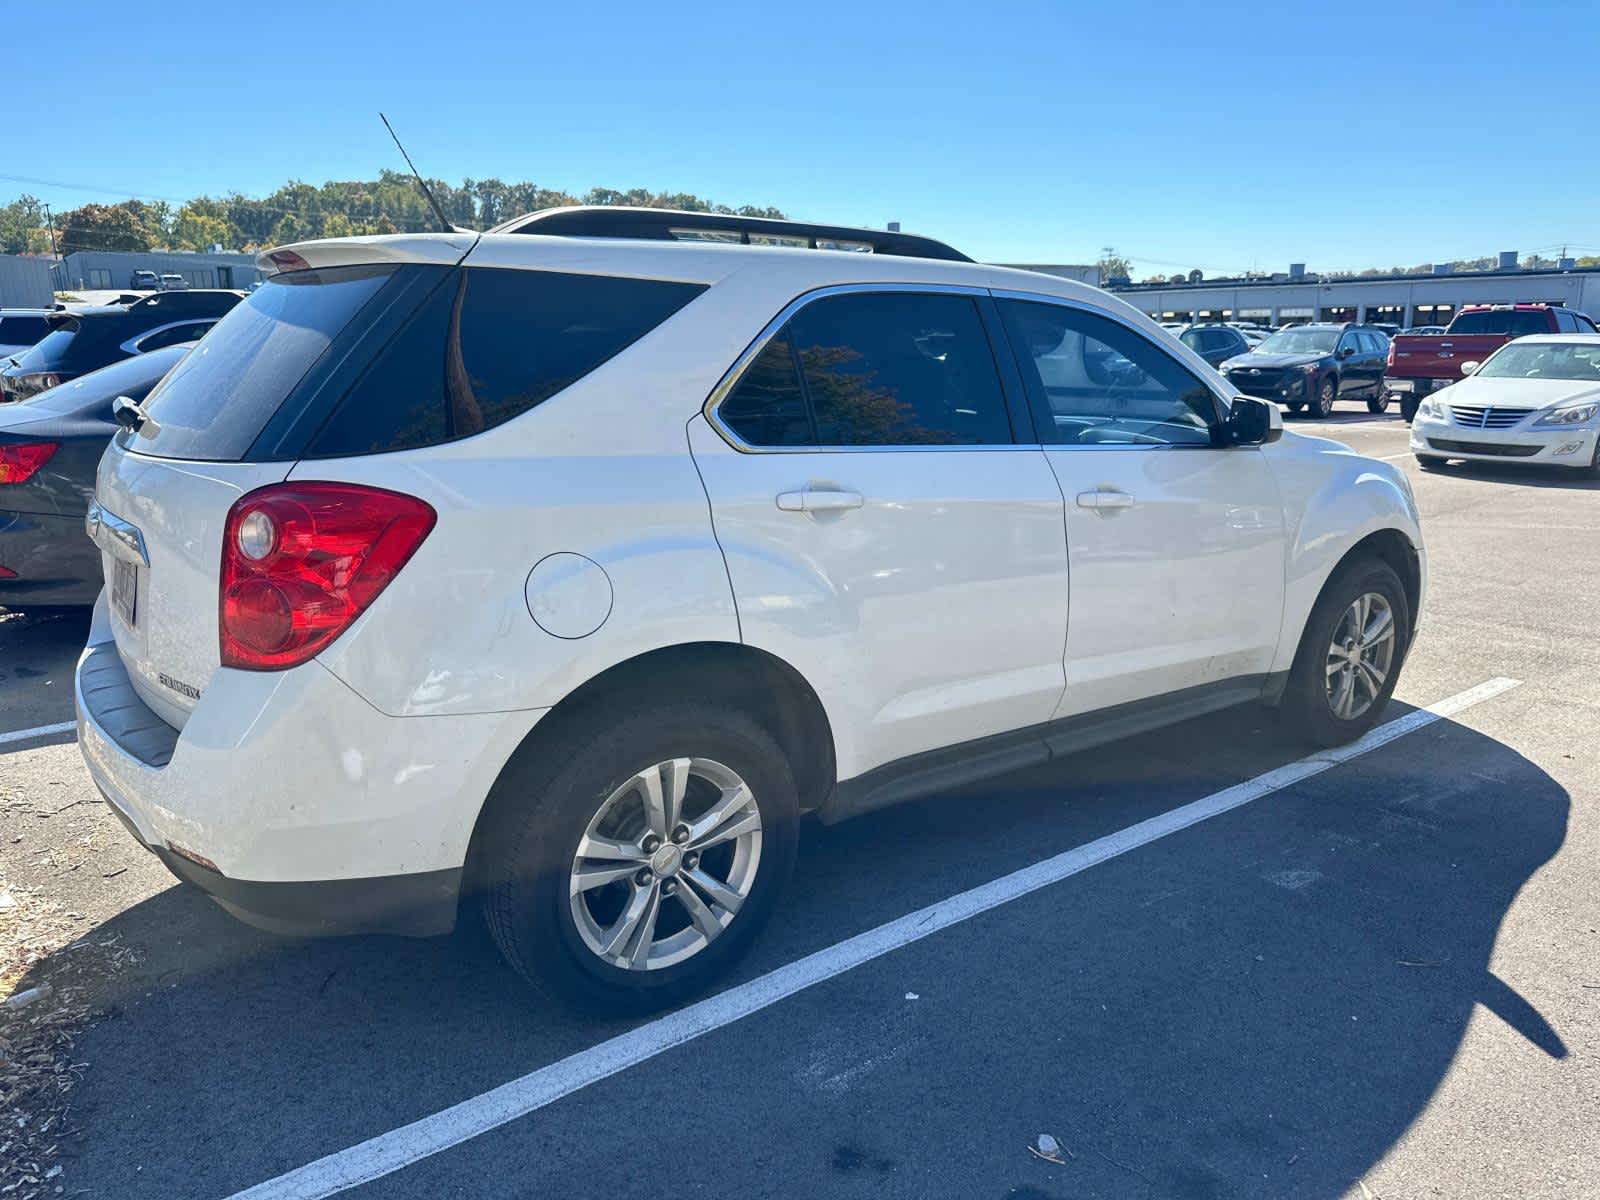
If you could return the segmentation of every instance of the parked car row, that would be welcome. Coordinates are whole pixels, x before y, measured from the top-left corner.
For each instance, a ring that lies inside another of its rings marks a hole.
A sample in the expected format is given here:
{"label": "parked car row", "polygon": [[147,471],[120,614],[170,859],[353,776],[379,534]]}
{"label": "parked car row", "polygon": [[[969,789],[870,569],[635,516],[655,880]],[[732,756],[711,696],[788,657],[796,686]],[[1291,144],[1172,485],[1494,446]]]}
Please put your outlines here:
{"label": "parked car row", "polygon": [[1292,413],[1305,412],[1316,418],[1327,418],[1340,398],[1364,399],[1370,412],[1383,412],[1388,403],[1381,381],[1390,343],[1385,335],[1372,328],[1350,324],[1311,324],[1287,327],[1270,336],[1251,352],[1223,360],[1218,367],[1225,378],[1242,392],[1280,403]]}

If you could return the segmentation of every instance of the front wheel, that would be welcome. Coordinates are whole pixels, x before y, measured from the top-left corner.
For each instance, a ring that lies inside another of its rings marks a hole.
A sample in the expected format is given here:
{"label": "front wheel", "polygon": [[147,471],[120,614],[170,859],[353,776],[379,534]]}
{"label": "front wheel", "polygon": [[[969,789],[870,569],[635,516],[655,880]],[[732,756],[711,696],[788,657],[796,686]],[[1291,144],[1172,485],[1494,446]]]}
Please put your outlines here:
{"label": "front wheel", "polygon": [[1366,401],[1368,411],[1373,414],[1382,414],[1387,410],[1390,401],[1387,392],[1381,392]]}
{"label": "front wheel", "polygon": [[1447,459],[1433,455],[1415,454],[1415,458],[1420,468],[1427,471],[1435,471],[1443,469],[1447,466]]}
{"label": "front wheel", "polygon": [[546,781],[537,761],[513,761],[496,784],[486,857],[489,881],[484,908],[491,935],[511,965],[533,985],[576,1007],[638,1013],[676,1004],[706,989],[748,948],[769,918],[794,864],[798,826],[796,789],[787,759],[769,733],[742,712],[718,705],[690,703],[596,716],[562,736],[572,750],[564,766]]}
{"label": "front wheel", "polygon": [[1402,394],[1400,405],[1400,414],[1408,424],[1414,420],[1420,405],[1420,397],[1414,393]]}
{"label": "front wheel", "polygon": [[1411,616],[1404,587],[1394,569],[1375,557],[1342,566],[1325,587],[1306,624],[1284,697],[1284,714],[1297,734],[1315,745],[1326,747],[1354,741],[1374,726],[1392,694],[1407,650]]}
{"label": "front wheel", "polygon": [[1323,379],[1318,383],[1314,399],[1311,405],[1311,415],[1319,419],[1324,419],[1332,413],[1337,394],[1337,384],[1334,378],[1330,376]]}

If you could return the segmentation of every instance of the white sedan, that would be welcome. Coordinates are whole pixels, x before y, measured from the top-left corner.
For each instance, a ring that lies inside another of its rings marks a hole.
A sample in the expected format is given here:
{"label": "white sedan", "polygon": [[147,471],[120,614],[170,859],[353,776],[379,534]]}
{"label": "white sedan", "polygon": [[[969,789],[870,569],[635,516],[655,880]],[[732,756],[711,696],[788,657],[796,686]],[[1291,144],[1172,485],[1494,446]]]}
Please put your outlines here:
{"label": "white sedan", "polygon": [[1410,448],[1423,468],[1439,467],[1448,459],[1476,461],[1516,461],[1579,469],[1600,476],[1600,334],[1557,334],[1521,337],[1503,346],[1481,364],[1463,363],[1461,370],[1466,379],[1423,399],[1411,428]]}

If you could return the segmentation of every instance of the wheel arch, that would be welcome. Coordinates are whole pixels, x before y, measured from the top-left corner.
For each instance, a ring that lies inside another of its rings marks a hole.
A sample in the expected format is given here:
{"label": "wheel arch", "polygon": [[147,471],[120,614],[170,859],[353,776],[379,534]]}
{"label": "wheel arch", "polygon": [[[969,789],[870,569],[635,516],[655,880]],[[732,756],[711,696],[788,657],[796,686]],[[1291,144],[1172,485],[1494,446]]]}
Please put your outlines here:
{"label": "wheel arch", "polygon": [[[781,746],[793,769],[802,812],[820,807],[836,783],[835,742],[827,713],[814,689],[793,666],[769,652],[742,643],[696,642],[655,649],[616,663],[581,684],[545,714],[525,736],[502,767],[497,779],[517,764],[531,757],[552,774],[562,764],[561,742],[606,705],[656,688],[665,698],[677,694],[732,704],[755,718]],[[495,815],[508,807],[508,800],[492,787],[475,821],[467,853],[464,891],[475,891],[483,878],[485,834],[493,828]]]}

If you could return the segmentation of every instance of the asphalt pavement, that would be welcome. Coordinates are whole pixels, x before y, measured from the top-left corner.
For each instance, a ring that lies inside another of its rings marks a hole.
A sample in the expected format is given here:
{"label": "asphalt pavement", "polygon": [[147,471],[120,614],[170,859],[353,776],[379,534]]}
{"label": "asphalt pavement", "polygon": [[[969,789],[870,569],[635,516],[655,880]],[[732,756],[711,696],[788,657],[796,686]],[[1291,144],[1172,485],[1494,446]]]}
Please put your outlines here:
{"label": "asphalt pavement", "polygon": [[[887,1196],[891,1197],[1600,1196],[1593,1130],[1600,1126],[1600,778],[1592,736],[1600,709],[1600,648],[1587,625],[1600,585],[1600,483],[1512,469],[1417,471],[1398,419],[1344,413],[1325,432],[1410,472],[1424,516],[1432,573],[1422,632],[1386,718],[1409,731],[1342,761],[1281,770],[1303,758],[1263,709],[1233,710],[835,827],[807,825],[795,881],[769,931],[699,1024],[595,1020],[548,1006],[511,976],[474,920],[448,939],[283,940],[240,926],[137,849],[94,794],[68,733],[0,742],[0,883],[52,896],[81,919],[80,942],[110,939],[132,952],[99,982],[100,1020],[76,1038],[75,1137],[63,1152],[65,1194],[160,1198],[311,1195],[366,1177],[343,1195],[369,1197]],[[71,672],[85,622],[0,615],[0,736],[71,719]],[[1039,863],[1078,864],[953,920],[954,906]],[[925,909],[932,926],[863,958],[853,947]],[[774,998],[761,990],[808,962],[825,965],[811,985]],[[1492,681],[1499,689],[1436,721],[1416,714]],[[1207,818],[1187,825],[1170,815],[1196,803]],[[1029,1151],[1043,1133],[1062,1148],[1045,1158]],[[530,1077],[554,1097],[529,1105]]]}

